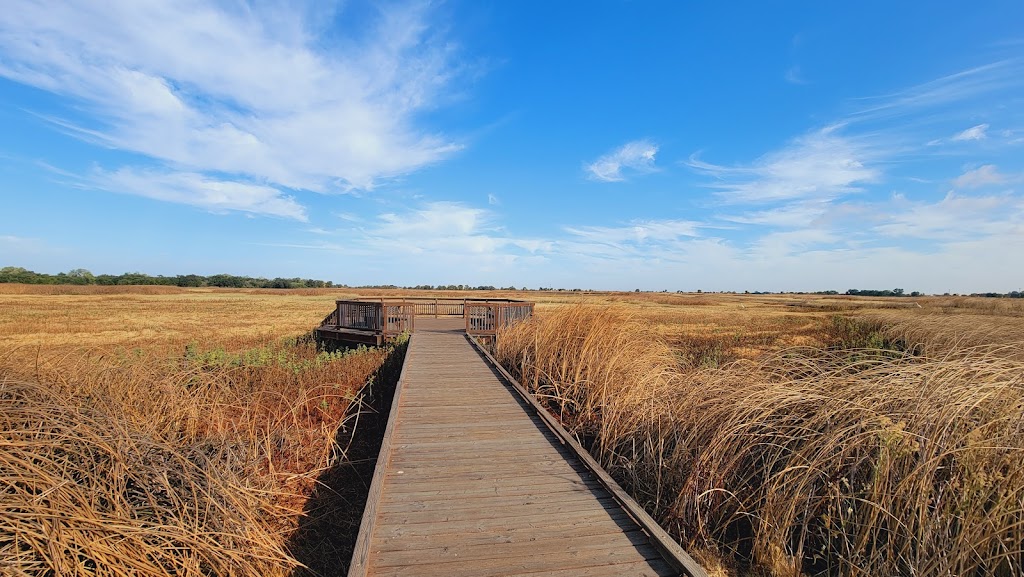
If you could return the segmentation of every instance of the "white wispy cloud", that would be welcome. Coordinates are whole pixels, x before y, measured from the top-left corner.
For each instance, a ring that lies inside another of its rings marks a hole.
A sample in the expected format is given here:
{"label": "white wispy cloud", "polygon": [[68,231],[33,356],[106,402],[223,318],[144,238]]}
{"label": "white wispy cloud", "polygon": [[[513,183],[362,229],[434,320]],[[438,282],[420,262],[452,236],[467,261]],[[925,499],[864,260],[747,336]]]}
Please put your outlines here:
{"label": "white wispy cloud", "polygon": [[864,141],[841,135],[842,125],[832,125],[796,138],[779,150],[768,153],[746,166],[722,166],[702,161],[693,155],[686,164],[692,168],[717,179],[706,185],[718,190],[721,198],[728,202],[771,202],[806,198],[829,199],[861,190],[862,185],[876,181],[881,175],[880,171],[869,164],[881,153]]}
{"label": "white wispy cloud", "polygon": [[85,184],[113,192],[136,195],[158,200],[195,206],[214,212],[238,211],[256,215],[274,216],[303,221],[308,220],[305,208],[289,196],[274,187],[231,180],[223,180],[196,173],[123,167],[114,171],[96,170],[85,180]]}
{"label": "white wispy cloud", "polygon": [[667,262],[680,262],[692,259],[695,253],[694,246],[707,244],[711,239],[702,238],[700,229],[703,225],[695,221],[668,219],[637,220],[624,224],[612,226],[591,225],[581,226],[567,226],[562,229],[567,235],[555,239],[551,246],[551,253],[576,264],[594,263],[599,267],[606,266],[609,261],[615,262],[618,267],[620,263]]}
{"label": "white wispy cloud", "polygon": [[550,249],[551,243],[542,239],[524,238],[508,235],[497,222],[497,217],[491,210],[470,206],[459,202],[439,201],[426,203],[417,208],[379,214],[375,219],[357,228],[353,241],[360,245],[396,253],[427,255],[443,259],[467,257],[484,258],[481,262],[496,258],[513,259],[524,253],[544,252]]}
{"label": "white wispy cloud", "polygon": [[[51,2],[9,0],[0,11],[0,76],[67,97],[67,112],[53,119],[64,131],[107,147],[142,154],[186,174],[182,179],[207,182],[197,174],[216,174],[223,180],[238,178],[241,189],[252,190],[246,182],[264,182],[270,186],[325,192],[372,188],[377,181],[440,161],[460,147],[450,137],[419,128],[418,114],[439,105],[457,69],[452,45],[432,31],[427,4],[378,5],[376,14],[357,30],[351,24],[345,37],[327,36],[321,21],[335,20],[321,4],[289,4],[287,9],[264,3],[254,4],[159,0],[143,3],[125,0],[97,4],[86,0]],[[158,193],[169,200],[205,206],[212,198],[206,185],[198,187],[199,196],[177,184],[174,194]],[[291,200],[264,201],[271,213],[300,214]],[[166,190],[168,177],[160,173],[149,189]],[[133,184],[140,178],[152,175],[134,170]]]}
{"label": "white wispy cloud", "polygon": [[795,230],[772,232],[761,236],[750,245],[749,256],[755,259],[770,261],[811,250],[821,250],[822,245],[830,245],[838,241],[840,237],[831,231],[818,228],[807,228]]}
{"label": "white wispy cloud", "polygon": [[857,120],[874,119],[915,114],[925,110],[950,107],[969,99],[1019,85],[1019,78],[1024,61],[1010,59],[995,62],[967,69],[891,93],[857,99],[857,109],[851,115],[851,119]]}
{"label": "white wispy cloud", "polygon": [[584,167],[591,179],[607,182],[625,181],[624,170],[640,173],[653,171],[658,147],[649,141],[645,140],[636,140],[628,143],[600,157]]}
{"label": "white wispy cloud", "polygon": [[1001,184],[1007,181],[1007,177],[999,173],[997,167],[992,164],[987,164],[971,170],[968,170],[953,180],[953,184],[958,188],[964,188],[971,189],[991,185]]}
{"label": "white wispy cloud", "polygon": [[43,239],[35,237],[31,237],[9,234],[0,234],[0,249],[5,257],[5,262],[0,263],[0,266],[7,266],[16,264],[16,259],[20,259],[24,257],[31,257],[35,258],[41,255],[48,253],[64,252],[64,250],[54,246]]}
{"label": "white wispy cloud", "polygon": [[886,222],[874,227],[873,231],[889,237],[935,240],[945,243],[957,240],[987,238],[1017,231],[1024,232],[1024,200],[1011,194],[980,196],[966,196],[950,192],[938,202],[911,201],[899,196],[895,197],[891,205],[885,208]]}
{"label": "white wispy cloud", "polygon": [[[353,231],[346,243],[346,250],[354,249],[388,255],[386,275],[404,274],[420,283],[446,283],[472,281],[482,275],[502,278],[496,284],[521,283],[524,274],[545,261],[553,246],[552,242],[544,239],[523,237],[509,234],[499,223],[499,216],[490,210],[456,202],[427,202],[419,207],[384,213]],[[461,271],[463,281],[452,277],[453,271]]]}
{"label": "white wispy cloud", "polygon": [[399,213],[385,213],[378,216],[379,222],[374,229],[375,234],[399,239],[418,238],[427,239],[449,237],[462,237],[476,233],[486,226],[490,218],[489,212],[483,209],[471,207],[455,202],[433,202],[420,209]]}
{"label": "white wispy cloud", "polygon": [[625,242],[641,243],[674,240],[684,237],[695,237],[700,236],[698,230],[701,224],[693,221],[679,220],[637,220],[628,225],[611,227],[605,226],[595,226],[565,227],[566,231],[578,237],[607,244],[617,244]]}
{"label": "white wispy cloud", "polygon": [[987,136],[986,132],[989,127],[989,124],[979,124],[964,130],[955,135],[950,139],[953,141],[971,141],[982,140],[988,137]]}
{"label": "white wispy cloud", "polygon": [[720,218],[726,221],[742,224],[772,227],[803,227],[821,218],[831,210],[832,204],[825,200],[809,200],[789,203],[782,206],[761,210],[748,211],[738,214],[729,214],[721,215]]}
{"label": "white wispy cloud", "polygon": [[[558,248],[555,240],[509,234],[500,223],[500,216],[489,209],[472,206],[461,202],[438,201],[381,213],[348,227],[330,231],[331,241],[315,240],[301,240],[272,244],[279,247],[334,253],[341,255],[365,257],[358,274],[368,275],[372,282],[402,282],[406,284],[480,282],[480,275],[502,276],[498,284],[521,284],[523,277],[544,263]],[[321,236],[317,231],[305,231]]]}

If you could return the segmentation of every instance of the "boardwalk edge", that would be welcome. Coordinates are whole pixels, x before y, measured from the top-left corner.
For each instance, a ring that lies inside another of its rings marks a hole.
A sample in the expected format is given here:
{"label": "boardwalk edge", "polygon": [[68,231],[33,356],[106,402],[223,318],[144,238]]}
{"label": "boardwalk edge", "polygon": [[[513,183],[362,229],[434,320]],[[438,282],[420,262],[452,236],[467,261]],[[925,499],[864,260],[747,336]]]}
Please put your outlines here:
{"label": "boardwalk edge", "polygon": [[376,510],[382,492],[385,474],[390,459],[393,433],[399,408],[399,403],[407,368],[410,364],[408,359],[412,353],[412,342],[416,335],[410,335],[403,361],[403,365],[394,393],[386,427],[380,450],[377,458],[366,504],[364,510],[347,577],[365,577],[367,573],[371,538],[376,520]]}

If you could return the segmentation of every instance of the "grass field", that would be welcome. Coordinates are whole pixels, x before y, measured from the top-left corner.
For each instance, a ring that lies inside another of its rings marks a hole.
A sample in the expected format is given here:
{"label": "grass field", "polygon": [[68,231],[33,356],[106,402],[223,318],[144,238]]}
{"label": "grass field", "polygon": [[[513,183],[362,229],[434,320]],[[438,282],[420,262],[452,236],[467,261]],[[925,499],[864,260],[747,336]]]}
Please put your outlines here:
{"label": "grass field", "polygon": [[[962,298],[878,299],[792,295],[681,295],[662,293],[486,292],[476,296],[526,298],[539,302],[535,320],[504,332],[496,350],[503,362],[543,399],[647,509],[718,575],[1020,575],[1024,534],[1024,305],[1016,301]],[[303,337],[330,311],[334,299],[401,291],[179,289],[171,287],[83,287],[0,285],[0,483],[0,570],[26,574],[109,575],[282,575],[318,561],[296,549],[296,532],[313,517],[339,513],[309,507],[326,471],[348,458],[346,441],[358,427],[352,405],[364,384],[380,377],[387,350],[325,354]],[[345,552],[321,546],[316,554],[328,558]],[[466,296],[418,292],[416,296]]]}

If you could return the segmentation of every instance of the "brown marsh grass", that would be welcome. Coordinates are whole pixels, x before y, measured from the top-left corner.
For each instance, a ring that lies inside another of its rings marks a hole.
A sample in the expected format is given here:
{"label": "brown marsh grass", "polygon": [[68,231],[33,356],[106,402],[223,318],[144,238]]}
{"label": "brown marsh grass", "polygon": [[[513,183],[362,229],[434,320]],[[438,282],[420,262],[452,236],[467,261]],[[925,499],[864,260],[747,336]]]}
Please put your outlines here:
{"label": "brown marsh grass", "polygon": [[388,354],[380,349],[325,354],[303,337],[330,309],[330,300],[299,295],[176,291],[105,291],[70,294],[48,291],[0,294],[0,445],[0,575],[285,575],[300,563],[288,546],[318,474],[344,457],[346,447],[335,442],[338,430],[361,390]]}
{"label": "brown marsh grass", "polygon": [[0,573],[91,575],[282,575],[299,563],[288,547],[318,474],[346,455],[334,434],[385,355],[378,350],[326,356],[301,339],[330,309],[332,299],[374,295],[526,298],[539,302],[537,319],[503,334],[498,352],[656,517],[709,565],[722,571],[784,575],[1019,575],[1024,540],[1021,363],[1024,309],[1016,302],[961,298],[875,299],[797,295],[687,295],[642,293],[361,291],[351,289],[255,290],[0,285],[0,511]]}
{"label": "brown marsh grass", "polygon": [[[957,326],[976,326],[978,316],[971,309],[955,323],[935,321],[945,305],[899,308],[886,306],[848,324],[817,313],[802,320],[817,323],[818,330],[803,330],[804,346],[787,346],[783,337],[753,354],[735,355],[723,362],[694,364],[677,335],[690,333],[658,325],[697,320],[693,310],[649,316],[641,307],[583,305],[543,309],[534,320],[504,331],[498,339],[497,356],[586,442],[596,457],[668,528],[710,566],[720,557],[733,572],[778,575],[1021,575],[1024,558],[1024,363],[1019,357],[1024,334],[1016,319],[995,322],[1000,342],[968,347],[987,338],[982,330],[965,342],[954,338]],[[766,335],[789,320],[769,304],[760,321]],[[873,348],[845,349],[842,343],[874,343]],[[726,331],[718,335],[725,351],[734,337]],[[711,307],[730,308],[728,298]],[[858,302],[848,309],[862,315]]]}

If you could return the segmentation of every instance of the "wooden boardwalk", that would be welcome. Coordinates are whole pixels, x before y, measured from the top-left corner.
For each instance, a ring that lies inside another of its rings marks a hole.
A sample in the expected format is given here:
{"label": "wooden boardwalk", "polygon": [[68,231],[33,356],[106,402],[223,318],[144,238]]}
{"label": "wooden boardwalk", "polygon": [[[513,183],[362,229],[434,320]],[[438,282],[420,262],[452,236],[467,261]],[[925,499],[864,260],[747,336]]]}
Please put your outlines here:
{"label": "wooden boardwalk", "polygon": [[595,472],[551,430],[534,410],[467,340],[462,321],[418,319],[392,409],[349,575],[474,576],[680,575],[679,561],[655,545],[630,511],[619,502],[603,481],[607,474]]}

